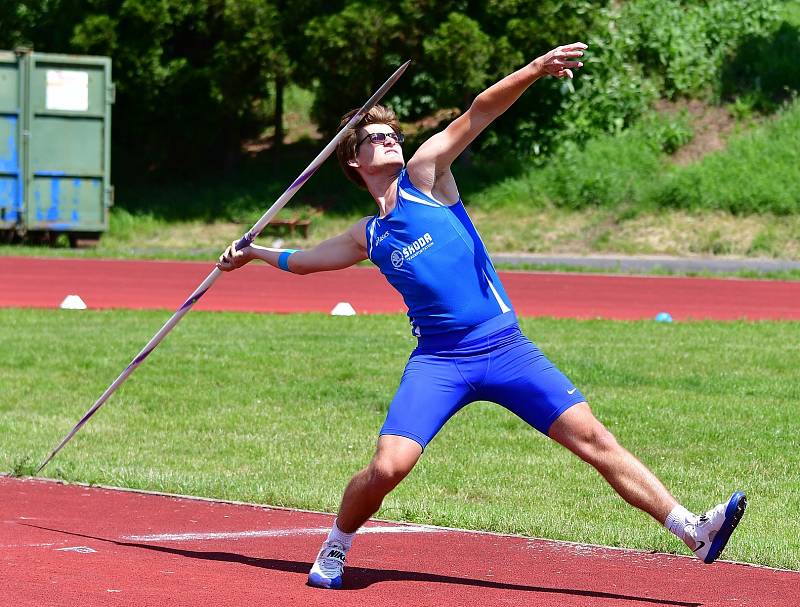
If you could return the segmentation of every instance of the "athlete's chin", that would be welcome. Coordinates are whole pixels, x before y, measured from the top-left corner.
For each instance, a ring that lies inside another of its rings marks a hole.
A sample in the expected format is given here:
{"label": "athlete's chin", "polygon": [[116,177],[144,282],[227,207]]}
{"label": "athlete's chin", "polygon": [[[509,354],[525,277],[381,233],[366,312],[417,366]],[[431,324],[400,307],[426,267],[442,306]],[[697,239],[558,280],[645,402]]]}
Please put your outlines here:
{"label": "athlete's chin", "polygon": [[378,174],[396,174],[400,172],[405,165],[402,155],[392,155],[388,157],[384,156],[381,160],[372,164],[368,168],[366,167],[368,173],[377,175]]}
{"label": "athlete's chin", "polygon": [[385,165],[402,168],[405,164],[402,154],[398,153],[393,153],[385,156]]}

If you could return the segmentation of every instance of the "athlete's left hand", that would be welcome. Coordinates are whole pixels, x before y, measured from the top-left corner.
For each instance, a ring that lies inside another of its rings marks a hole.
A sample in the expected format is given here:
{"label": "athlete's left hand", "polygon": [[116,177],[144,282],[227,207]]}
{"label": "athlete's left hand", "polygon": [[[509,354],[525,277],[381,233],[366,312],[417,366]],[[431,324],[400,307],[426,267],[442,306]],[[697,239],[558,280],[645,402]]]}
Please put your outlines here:
{"label": "athlete's left hand", "polygon": [[581,42],[576,42],[571,44],[560,46],[539,57],[533,62],[535,67],[540,71],[546,74],[559,78],[567,77],[571,79],[574,75],[572,70],[583,67],[583,62],[576,60],[584,55],[583,51],[589,47]]}

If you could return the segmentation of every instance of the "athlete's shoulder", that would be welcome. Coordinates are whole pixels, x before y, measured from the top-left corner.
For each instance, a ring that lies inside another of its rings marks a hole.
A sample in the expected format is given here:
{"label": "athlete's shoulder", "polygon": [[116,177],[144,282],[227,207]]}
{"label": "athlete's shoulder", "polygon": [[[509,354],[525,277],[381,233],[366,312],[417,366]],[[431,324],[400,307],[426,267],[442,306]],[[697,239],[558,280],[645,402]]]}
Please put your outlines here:
{"label": "athlete's shoulder", "polygon": [[363,248],[366,249],[367,244],[366,235],[366,230],[369,222],[376,218],[373,216],[368,216],[360,219],[352,225],[349,231],[350,236]]}

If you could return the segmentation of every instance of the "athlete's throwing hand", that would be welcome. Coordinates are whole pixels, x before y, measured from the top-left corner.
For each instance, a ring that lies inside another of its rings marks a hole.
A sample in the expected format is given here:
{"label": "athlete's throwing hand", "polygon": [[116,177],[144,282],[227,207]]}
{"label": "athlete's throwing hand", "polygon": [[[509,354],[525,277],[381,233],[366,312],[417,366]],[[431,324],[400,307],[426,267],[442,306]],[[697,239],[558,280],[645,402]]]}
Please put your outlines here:
{"label": "athlete's throwing hand", "polygon": [[577,69],[583,67],[583,62],[576,60],[583,56],[583,50],[588,49],[587,45],[581,42],[577,42],[572,44],[560,46],[537,58],[534,63],[540,70],[549,75],[559,78],[567,77],[571,79],[574,75],[572,69]]}
{"label": "athlete's throwing hand", "polygon": [[238,241],[234,241],[220,257],[216,267],[223,271],[231,271],[245,265],[255,258],[252,254],[252,250],[249,246],[239,251],[236,250],[236,245]]}

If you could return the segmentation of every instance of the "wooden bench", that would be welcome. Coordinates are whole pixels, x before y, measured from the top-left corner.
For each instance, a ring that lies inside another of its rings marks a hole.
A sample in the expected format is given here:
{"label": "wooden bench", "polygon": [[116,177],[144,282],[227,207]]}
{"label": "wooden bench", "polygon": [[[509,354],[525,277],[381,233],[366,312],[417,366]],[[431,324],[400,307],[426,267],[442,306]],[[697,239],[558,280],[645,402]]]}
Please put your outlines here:
{"label": "wooden bench", "polygon": [[289,235],[294,235],[296,229],[300,231],[303,237],[307,238],[309,229],[311,224],[311,219],[281,219],[275,218],[265,227],[265,231],[271,227],[282,228],[288,228]]}

